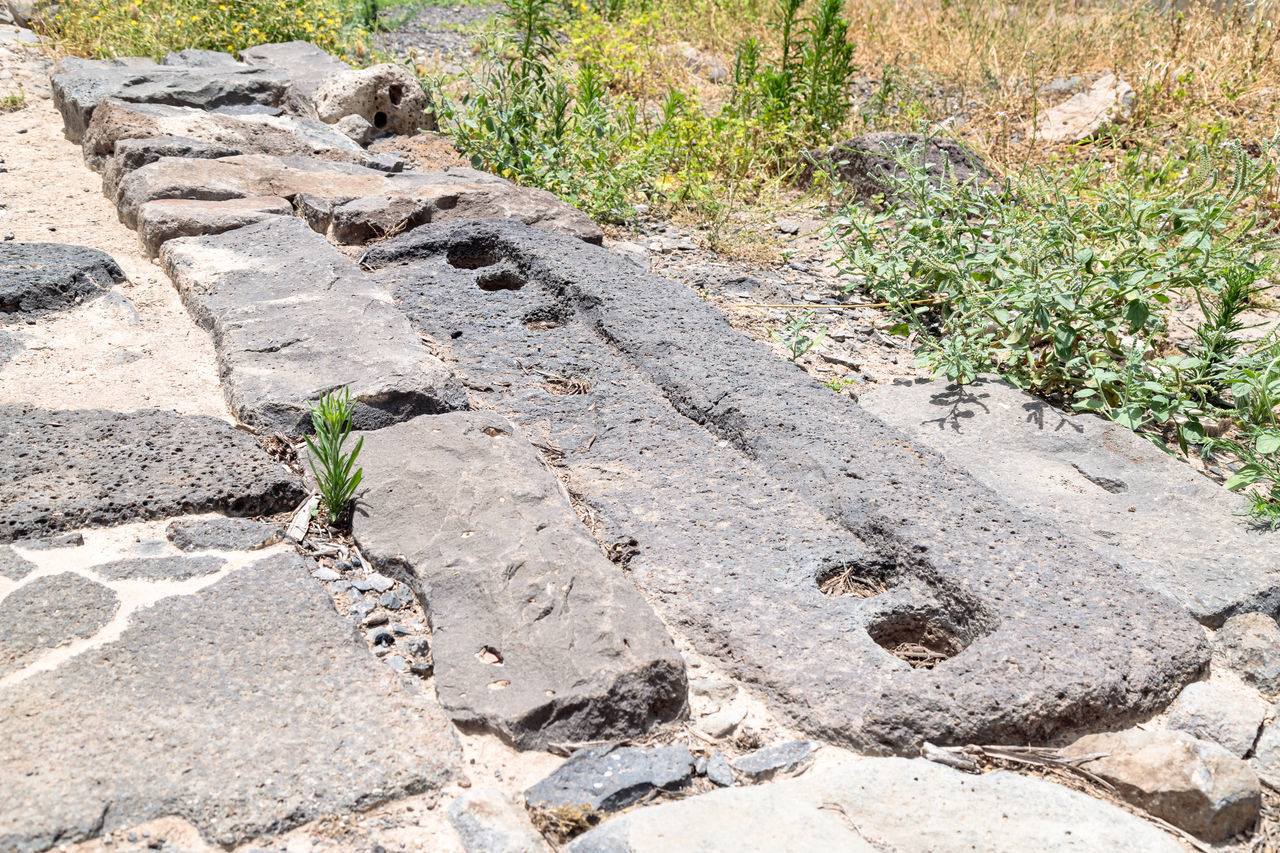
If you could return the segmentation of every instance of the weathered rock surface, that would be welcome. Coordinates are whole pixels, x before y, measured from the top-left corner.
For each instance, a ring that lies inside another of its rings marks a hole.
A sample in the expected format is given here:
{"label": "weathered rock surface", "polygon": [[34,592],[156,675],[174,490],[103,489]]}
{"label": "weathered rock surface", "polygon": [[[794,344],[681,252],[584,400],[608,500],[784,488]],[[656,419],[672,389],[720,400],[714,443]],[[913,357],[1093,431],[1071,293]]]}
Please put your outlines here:
{"label": "weathered rock surface", "polygon": [[361,69],[341,71],[330,76],[316,88],[313,98],[316,114],[321,121],[332,124],[350,115],[359,115],[378,132],[412,136],[421,130],[437,130],[437,122],[429,98],[415,74],[406,66],[393,63],[384,63]]}
{"label": "weathered rock surface", "polygon": [[51,243],[0,242],[0,323],[16,321],[71,306],[93,297],[125,278],[125,274],[116,262],[105,252],[80,246]]}
{"label": "weathered rock surface", "polygon": [[238,153],[280,156],[313,156],[323,159],[362,163],[369,157],[363,149],[338,130],[320,122],[287,116],[253,115],[232,116],[186,107],[147,103],[129,103],[106,98],[99,104],[87,129],[82,143],[86,161],[95,168],[116,153],[118,144],[123,140],[163,137],[179,137],[235,149]]}
{"label": "weathered rock surface", "polygon": [[1254,746],[1254,752],[1249,762],[1256,772],[1269,776],[1273,783],[1280,783],[1280,722],[1273,722],[1263,728]]}
{"label": "weathered rock surface", "polygon": [[179,51],[166,53],[159,64],[165,66],[205,68],[235,67],[239,65],[232,55],[218,51],[198,49],[184,49]]}
{"label": "weathered rock surface", "polygon": [[20,580],[36,568],[36,564],[19,555],[12,547],[5,545],[0,545],[0,574],[11,580]]}
{"label": "weathered rock surface", "polygon": [[733,770],[752,782],[761,782],[788,777],[803,772],[812,764],[816,751],[821,745],[818,741],[807,740],[780,744],[760,749],[734,759],[729,763]]}
{"label": "weathered rock surface", "polygon": [[569,808],[605,812],[619,811],[657,790],[674,791],[686,786],[694,775],[694,760],[688,749],[681,745],[649,749],[607,745],[578,750],[553,773],[527,790],[525,796],[527,807],[535,812]]}
{"label": "weathered rock surface", "polygon": [[222,421],[208,416],[181,416],[168,411],[146,410],[125,414],[101,410],[55,411],[11,406],[0,407],[0,523],[0,542],[82,527],[120,524],[126,521],[212,511],[241,515],[271,514],[295,508],[306,494],[291,472],[268,457],[251,437]]}
{"label": "weathered rock surface", "polygon": [[163,248],[163,263],[195,320],[213,334],[224,390],[230,407],[240,420],[258,429],[296,435],[310,431],[308,404],[330,390],[349,388],[354,405],[354,422],[357,429],[374,429],[424,413],[434,413],[468,406],[465,391],[441,361],[430,354],[383,289],[371,281],[349,260],[297,218],[273,217],[263,223],[214,236],[169,241]]}
{"label": "weathered rock surface", "polygon": [[137,229],[143,245],[150,257],[156,257],[164,243],[179,237],[214,235],[263,222],[274,216],[292,216],[295,210],[289,200],[278,197],[254,197],[214,201],[183,199],[163,199],[145,203],[138,211]]}
{"label": "weathered rock surface", "polygon": [[0,849],[37,852],[170,814],[191,821],[209,841],[226,848],[267,831],[280,831],[323,815],[360,810],[384,800],[439,788],[458,759],[458,745],[436,705],[369,655],[296,554],[270,556],[191,594],[170,597],[136,612],[122,636],[16,683],[0,686],[0,715],[7,723],[0,749]]}
{"label": "weathered rock surface", "polygon": [[1105,850],[1141,850],[1145,853],[1178,853],[1186,848],[1151,824],[1115,806],[1047,781],[1001,771],[972,776],[920,759],[863,759],[794,779],[764,785],[727,789],[626,813],[585,834],[569,845],[571,853],[665,853],[672,850],[696,850],[702,853],[812,853],[816,851],[946,851],[977,850],[1012,853],[1034,850],[1046,853],[1092,853]]}
{"label": "weathered rock surface", "polygon": [[1080,763],[1081,767],[1111,783],[1122,798],[1207,842],[1222,842],[1253,826],[1261,808],[1260,782],[1248,765],[1220,746],[1177,731],[1134,730],[1085,736],[1062,751],[1067,757],[1100,756]]}
{"label": "weathered rock surface", "polygon": [[[363,257],[421,331],[449,345],[450,358],[478,402],[520,423],[556,454],[558,468],[593,516],[598,536],[662,615],[729,674],[754,685],[777,712],[806,732],[869,750],[915,752],[921,743],[1036,742],[1160,709],[1205,667],[1209,652],[1200,626],[1167,598],[1151,592],[1044,522],[1002,503],[989,490],[731,329],[723,316],[678,282],[647,276],[603,249],[511,224],[488,222],[450,228],[428,226],[373,247]],[[824,594],[820,587],[845,575],[868,596]]]}
{"label": "weathered rock surface", "polygon": [[282,539],[283,531],[278,525],[244,518],[214,518],[208,519],[176,519],[166,525],[166,538],[182,551],[199,551],[212,549],[249,551],[261,549]]}
{"label": "weathered rock surface", "polygon": [[531,824],[526,814],[509,800],[502,792],[491,787],[480,787],[466,790],[448,805],[447,815],[467,853],[545,853],[548,848]]}
{"label": "weathered rock surface", "polygon": [[326,214],[307,217],[317,231],[327,231],[336,242],[355,243],[400,232],[426,222],[490,218],[512,218],[533,226],[568,234],[588,242],[601,243],[603,233],[588,217],[545,191],[518,187],[498,177],[466,168],[430,173],[410,172],[388,173],[351,164],[296,157],[277,158],[264,155],[245,155],[198,161],[164,158],[135,170],[120,179],[115,196],[123,223],[137,228],[137,211],[149,200],[175,198],[219,200],[257,196],[307,197],[325,200],[331,208]]}
{"label": "weathered rock surface", "polygon": [[135,139],[123,139],[116,143],[115,154],[99,163],[103,173],[103,194],[110,199],[116,199],[120,191],[120,182],[130,173],[139,168],[164,158],[205,159],[215,159],[241,154],[240,149],[183,137],[161,136]]}
{"label": "weathered rock surface", "polygon": [[78,574],[63,573],[36,579],[19,587],[0,600],[0,677],[6,676],[37,658],[41,653],[74,640],[92,635],[110,621],[118,608],[117,596],[109,589]]}
{"label": "weathered rock surface", "polygon": [[120,67],[110,63],[80,60],[74,63],[63,63],[61,73],[55,73],[51,80],[54,102],[63,117],[66,139],[75,143],[81,142],[99,103],[108,98],[134,103],[150,103],[193,107],[208,110],[218,107],[257,104],[268,106],[279,106],[285,93],[287,78],[281,71],[268,68],[238,67],[184,67],[178,66]]}
{"label": "weathered rock surface", "polygon": [[1216,634],[1213,643],[1213,657],[1216,665],[1224,666],[1238,673],[1245,682],[1254,686],[1264,693],[1271,695],[1280,693],[1280,630],[1275,617],[1262,613],[1242,613],[1227,620]]}
{"label": "weathered rock surface", "polygon": [[960,184],[972,182],[984,183],[993,177],[980,159],[952,139],[891,132],[878,132],[856,137],[827,149],[806,152],[802,157],[804,169],[826,172],[840,182],[853,199],[868,204],[883,196],[892,195],[886,175],[901,176],[906,172],[897,162],[898,156],[917,163],[923,162],[934,182],[953,181]]}
{"label": "weathered rock surface", "polygon": [[286,74],[289,82],[284,103],[292,113],[309,118],[316,118],[314,96],[317,89],[327,80],[350,69],[349,65],[314,45],[303,41],[259,45],[240,52],[240,57],[247,65],[277,69]]}
{"label": "weathered rock surface", "polygon": [[94,566],[92,572],[105,580],[186,580],[215,573],[226,565],[226,560],[215,556],[198,557],[135,557],[112,561]]}
{"label": "weathered rock surface", "polygon": [[1253,750],[1264,722],[1272,710],[1270,704],[1248,688],[1234,687],[1208,682],[1197,682],[1186,686],[1169,710],[1167,724],[1171,728],[1222,746],[1237,757],[1244,758]]}
{"label": "weathered rock surface", "polygon": [[1033,131],[1044,142],[1077,142],[1091,139],[1106,123],[1121,121],[1129,115],[1135,95],[1134,91],[1125,81],[1106,73],[1086,89],[1043,113]]}
{"label": "weathered rock surface", "polygon": [[860,395],[860,405],[962,468],[1016,506],[1040,516],[1087,542],[1104,559],[1116,561],[1146,584],[1173,597],[1202,622],[1216,628],[1231,614],[1251,610],[1280,611],[1280,573],[1275,572],[1278,537],[1259,531],[1241,517],[1245,499],[1225,490],[1122,426],[1089,414],[1068,414],[1000,380],[983,380],[963,388],[919,379],[887,385]]}
{"label": "weathered rock surface", "polygon": [[406,577],[426,605],[432,632],[437,694],[447,713],[461,726],[491,729],[521,749],[541,748],[550,742],[579,742],[630,737],[678,716],[685,708],[686,681],[682,662],[662,624],[623,572],[606,560],[579,521],[560,484],[541,465],[536,451],[511,424],[487,412],[425,417],[365,435],[361,460],[368,486],[357,506],[352,529],[365,557],[381,569]]}

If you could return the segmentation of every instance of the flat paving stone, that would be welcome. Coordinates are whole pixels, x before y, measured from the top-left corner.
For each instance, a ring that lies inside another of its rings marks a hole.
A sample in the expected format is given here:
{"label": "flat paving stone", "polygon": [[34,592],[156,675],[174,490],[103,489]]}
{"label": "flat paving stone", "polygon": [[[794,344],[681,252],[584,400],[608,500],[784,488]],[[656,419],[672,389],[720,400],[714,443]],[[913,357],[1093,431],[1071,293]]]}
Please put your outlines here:
{"label": "flat paving stone", "polygon": [[80,246],[51,243],[0,242],[0,323],[23,321],[50,311],[68,308],[100,294],[125,278],[125,274],[111,256],[101,251]]}
{"label": "flat paving stone", "polygon": [[355,637],[298,555],[269,556],[198,591],[166,598],[135,613],[123,636],[13,684],[0,684],[0,717],[7,721],[0,756],[0,850],[41,851],[173,814],[187,819],[212,843],[227,848],[266,832],[279,832],[322,816],[362,810],[383,801],[439,789],[459,761],[459,749],[448,723],[429,696],[379,663]]}
{"label": "flat paving stone", "polygon": [[280,526],[272,523],[240,518],[216,518],[208,519],[195,518],[174,520],[168,524],[165,531],[167,539],[182,551],[221,550],[253,551],[278,542],[284,533]]}
{"label": "flat paving stone", "polygon": [[694,759],[687,747],[680,745],[656,748],[622,747],[613,744],[578,750],[553,773],[524,792],[527,808],[536,811],[551,811],[559,809],[586,809],[598,812],[615,812],[631,805],[656,791],[676,791],[687,785],[694,775]]}
{"label": "flat paving stone", "polygon": [[351,391],[356,429],[375,429],[425,413],[435,413],[468,406],[465,390],[443,363],[429,352],[386,292],[298,218],[274,217],[260,224],[214,236],[169,241],[163,249],[163,263],[194,319],[213,336],[226,399],[237,418],[256,429],[293,436],[311,431],[308,405],[326,393],[344,387]]}
{"label": "flat paving stone", "polygon": [[98,104],[108,98],[134,103],[154,103],[192,107],[208,110],[218,107],[252,105],[277,106],[283,101],[288,81],[287,75],[277,69],[244,66],[230,67],[191,67],[169,66],[132,67],[115,65],[108,61],[78,60],[61,62],[51,80],[53,100],[63,118],[65,138],[74,143],[81,143]]}
{"label": "flat paving stone", "polygon": [[593,517],[598,537],[668,622],[738,678],[754,684],[797,729],[868,751],[914,753],[922,743],[1043,742],[1065,732],[1099,728],[1164,706],[1207,665],[1208,649],[1202,630],[1183,610],[1043,521],[1002,502],[985,487],[732,329],[722,314],[678,282],[646,275],[602,249],[509,223],[487,222],[449,227],[428,225],[367,250],[361,262],[387,284],[418,330],[448,344],[452,363],[478,403],[511,418],[541,444]]}
{"label": "flat paving stone", "polygon": [[118,609],[118,598],[112,590],[78,574],[62,573],[36,579],[19,587],[0,600],[0,677],[5,676],[33,661],[42,653],[76,639],[91,636],[110,621]]}
{"label": "flat paving stone", "polygon": [[1146,584],[1173,597],[1203,623],[1214,628],[1235,613],[1253,611],[1280,612],[1280,579],[1275,557],[1280,537],[1258,529],[1242,517],[1247,503],[1122,426],[1093,415],[1066,413],[1000,380],[984,380],[961,389],[943,382],[922,380],[882,386],[860,395],[861,406],[947,458],[1014,505],[1037,515],[1087,542],[1104,560],[1117,562]]}
{"label": "flat paving stone", "polygon": [[32,571],[37,568],[36,564],[19,555],[12,547],[5,545],[0,545],[0,574],[12,580],[20,580]]}
{"label": "flat paving stone", "polygon": [[269,196],[211,201],[188,199],[162,199],[146,203],[139,209],[137,228],[143,246],[150,257],[156,257],[164,244],[170,240],[182,237],[214,235],[263,222],[274,216],[292,216],[295,210],[288,200],[277,196]]}
{"label": "flat paving stone", "polygon": [[655,724],[677,718],[686,706],[684,665],[662,623],[628,578],[603,555],[577,517],[560,484],[541,465],[535,449],[510,423],[487,412],[434,415],[366,434],[360,459],[366,485],[355,511],[352,530],[364,556],[380,569],[406,576],[428,608],[438,696],[447,713],[461,726],[487,728],[523,749],[641,735]]}
{"label": "flat paving stone", "polygon": [[131,558],[94,565],[91,570],[95,574],[107,580],[187,580],[219,571],[227,562],[220,557],[206,556],[204,557],[175,557]]}
{"label": "flat paving stone", "polygon": [[294,509],[306,494],[297,478],[265,453],[253,438],[216,418],[153,410],[121,413],[104,410],[47,410],[9,405],[0,407],[0,484],[5,485],[0,501],[0,542],[46,535],[69,529],[120,524],[129,521],[213,511],[244,515],[265,515]]}
{"label": "flat paving stone", "polygon": [[989,851],[993,853],[1024,853],[1030,849],[1050,853],[1092,853],[1096,851],[1139,850],[1149,853],[1179,853],[1186,849],[1178,840],[1146,821],[1115,806],[1050,782],[1002,771],[973,776],[920,759],[857,759],[832,769],[781,782],[719,790],[699,796],[631,811],[586,833],[567,846],[570,853],[665,853],[672,850],[696,850],[700,853],[811,853],[831,851]]}

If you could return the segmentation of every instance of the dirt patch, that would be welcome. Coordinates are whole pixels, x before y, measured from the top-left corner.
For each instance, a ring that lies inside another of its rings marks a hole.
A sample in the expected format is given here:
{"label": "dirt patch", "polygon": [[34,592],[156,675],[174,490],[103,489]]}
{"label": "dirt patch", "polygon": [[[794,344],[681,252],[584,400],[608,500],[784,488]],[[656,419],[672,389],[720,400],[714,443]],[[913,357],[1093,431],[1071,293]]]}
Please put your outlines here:
{"label": "dirt patch", "polygon": [[470,163],[461,155],[447,138],[436,133],[424,132],[416,136],[398,136],[388,137],[375,141],[368,149],[374,153],[389,153],[402,155],[412,169],[419,171],[439,171],[453,167],[469,167]]}

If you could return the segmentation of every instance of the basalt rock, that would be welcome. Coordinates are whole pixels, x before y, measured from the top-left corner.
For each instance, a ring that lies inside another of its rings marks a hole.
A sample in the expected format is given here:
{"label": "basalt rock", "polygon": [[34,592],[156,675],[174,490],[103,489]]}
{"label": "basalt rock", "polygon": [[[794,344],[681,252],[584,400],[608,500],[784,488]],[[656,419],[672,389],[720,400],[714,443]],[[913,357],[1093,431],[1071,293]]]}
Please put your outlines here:
{"label": "basalt rock", "polygon": [[114,283],[124,280],[125,274],[113,258],[104,252],[86,247],[62,244],[6,242],[0,244],[0,323],[20,321],[52,311],[70,307],[100,294]]}
{"label": "basalt rock", "polygon": [[816,172],[825,172],[841,183],[852,198],[863,203],[874,203],[878,198],[894,196],[891,182],[885,176],[903,176],[906,170],[897,162],[899,157],[924,166],[933,182],[938,185],[948,182],[963,184],[971,182],[983,183],[991,179],[991,175],[979,157],[952,139],[891,132],[879,132],[853,138],[825,150],[807,151],[800,159],[804,174],[810,178]]}

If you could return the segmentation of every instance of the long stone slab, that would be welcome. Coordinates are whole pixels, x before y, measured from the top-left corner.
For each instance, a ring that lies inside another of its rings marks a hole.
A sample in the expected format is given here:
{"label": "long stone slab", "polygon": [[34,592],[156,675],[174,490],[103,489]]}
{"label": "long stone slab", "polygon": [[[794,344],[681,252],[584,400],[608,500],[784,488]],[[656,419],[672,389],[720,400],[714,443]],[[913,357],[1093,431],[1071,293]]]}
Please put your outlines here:
{"label": "long stone slab", "polygon": [[[0,682],[0,718],[5,721],[0,754],[0,849],[34,853],[169,815],[194,823],[206,840],[227,847],[324,816],[362,810],[382,801],[441,788],[460,761],[458,745],[447,722],[432,698],[376,660],[337,612],[299,555],[280,552],[212,579],[196,579],[134,613],[122,634],[88,646],[47,670]],[[66,608],[75,609],[79,593],[62,590]]]}
{"label": "long stone slab", "polygon": [[307,158],[247,154],[213,159],[161,158],[120,177],[114,197],[122,222],[135,229],[138,209],[149,200],[177,198],[219,200],[257,196],[281,196],[294,200],[303,194],[326,202],[322,215],[313,218],[313,226],[340,243],[354,244],[394,234],[426,222],[443,222],[479,218],[508,218],[598,244],[603,241],[602,231],[589,217],[549,193],[517,186],[501,178],[469,169],[456,168],[440,172],[387,173],[358,165]]}
{"label": "long stone slab", "polygon": [[330,125],[294,117],[253,114],[235,116],[209,112],[201,109],[164,104],[130,103],[108,98],[99,103],[85,133],[82,145],[86,161],[99,170],[115,153],[121,140],[163,137],[179,137],[230,147],[242,154],[264,154],[278,156],[311,156],[345,162],[365,163],[369,156],[360,146]]}
{"label": "long stone slab", "polygon": [[125,280],[124,272],[111,256],[102,251],[80,246],[52,243],[0,242],[0,324],[12,321],[23,321],[44,313],[73,306],[100,294],[114,283]]}
{"label": "long stone slab", "polygon": [[0,408],[0,532],[0,542],[39,536],[79,527],[116,525],[128,521],[213,511],[239,516],[272,514],[294,508],[306,494],[298,478],[267,455],[254,439],[221,420],[205,416],[184,416],[161,410],[144,410],[127,414],[101,410],[56,411],[10,405]]}
{"label": "long stone slab", "polygon": [[1042,521],[1005,504],[983,486],[733,330],[722,315],[678,282],[642,274],[606,251],[509,223],[487,222],[449,227],[427,226],[374,247],[364,255],[419,329],[448,344],[450,358],[480,404],[494,408],[555,449],[572,489],[593,512],[599,538],[622,556],[630,575],[667,621],[740,678],[757,686],[792,723],[810,733],[872,751],[912,753],[924,742],[1043,742],[1069,731],[1110,727],[1164,705],[1208,662],[1202,629],[1179,608]]}
{"label": "long stone slab", "polygon": [[980,381],[964,389],[941,382],[923,380],[882,386],[859,396],[863,407],[963,468],[1010,503],[1046,519],[1068,533],[1078,535],[1106,560],[1118,562],[1147,584],[1172,596],[1204,624],[1216,628],[1232,615],[1243,612],[1280,613],[1280,536],[1256,528],[1244,517],[1246,503],[1129,430],[1093,415],[1064,413],[1037,398],[999,380]]}
{"label": "long stone slab", "polygon": [[76,60],[72,62],[64,61],[51,80],[54,103],[62,115],[66,138],[75,144],[82,141],[97,106],[106,98],[133,103],[150,103],[192,107],[208,110],[221,107],[252,105],[275,107],[283,100],[288,82],[287,74],[277,69],[243,66],[205,67],[156,66],[142,67],[119,66],[109,62]]}
{"label": "long stone slab", "polygon": [[193,318],[213,335],[224,391],[230,408],[241,421],[258,429],[296,435],[310,431],[309,403],[338,388],[349,388],[354,404],[354,427],[373,430],[423,413],[436,413],[468,406],[465,391],[446,366],[429,352],[383,288],[369,280],[356,265],[295,217],[273,217],[262,223],[213,236],[173,240],[163,245],[162,260]]}
{"label": "long stone slab", "polygon": [[364,555],[384,572],[403,576],[426,604],[432,631],[437,693],[447,713],[460,727],[490,729],[521,749],[545,748],[547,744],[632,738],[683,713],[687,697],[683,663],[662,623],[622,571],[606,559],[578,519],[562,487],[542,465],[534,448],[510,422],[485,411],[423,417],[365,435],[361,460],[367,485],[359,500],[352,528]]}
{"label": "long stone slab", "polygon": [[579,837],[567,847],[571,853],[662,853],[673,850],[696,850],[702,853],[811,853],[815,851],[988,851],[992,853],[1022,853],[1031,849],[1048,853],[1093,853],[1097,851],[1140,850],[1146,853],[1180,853],[1186,849],[1177,839],[1154,825],[1118,807],[1048,781],[1001,771],[972,776],[928,761],[889,758],[853,760],[829,770],[766,785],[727,789],[629,812]]}

